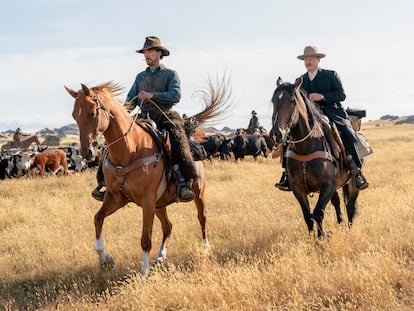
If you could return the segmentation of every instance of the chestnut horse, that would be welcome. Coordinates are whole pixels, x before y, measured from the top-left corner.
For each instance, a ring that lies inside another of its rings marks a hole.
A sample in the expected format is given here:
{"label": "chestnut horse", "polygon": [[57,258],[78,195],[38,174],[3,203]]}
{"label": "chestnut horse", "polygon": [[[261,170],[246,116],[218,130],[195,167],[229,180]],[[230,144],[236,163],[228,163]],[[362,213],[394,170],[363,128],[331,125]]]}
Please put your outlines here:
{"label": "chestnut horse", "polygon": [[[121,91],[120,86],[110,82],[90,88],[83,84],[79,91],[75,91],[65,86],[66,90],[75,100],[72,116],[78,124],[80,133],[81,155],[87,159],[91,154],[91,145],[98,134],[103,134],[107,145],[107,156],[104,162],[104,172],[107,190],[101,207],[94,217],[96,238],[95,249],[99,255],[99,260],[102,268],[112,269],[114,262],[112,258],[104,249],[104,243],[102,235],[102,230],[104,219],[128,203],[133,202],[142,207],[143,217],[141,239],[141,245],[143,252],[143,266],[141,270],[142,275],[148,274],[150,267],[149,254],[152,247],[151,241],[154,215],[160,220],[163,233],[162,242],[154,263],[161,263],[166,259],[168,242],[173,228],[167,214],[167,205],[176,201],[176,185],[174,180],[168,182],[166,168],[163,159],[168,156],[160,149],[150,134],[142,127],[136,124],[134,120],[116,97]],[[196,168],[199,178],[191,184],[195,195],[194,199],[198,214],[204,247],[209,248],[206,230],[206,217],[207,209],[204,195],[206,184],[204,168],[202,161],[196,161]],[[225,95],[226,89],[223,85],[217,90],[210,84],[210,102],[202,112],[194,116],[201,123],[212,117],[219,115],[229,97]]]}
{"label": "chestnut horse", "polygon": [[[344,158],[344,152],[340,142],[336,139],[325,118],[313,102],[309,101],[300,88],[301,82],[299,78],[295,84],[282,82],[279,77],[272,99],[273,107],[272,123],[273,123],[272,133],[280,132],[283,140],[288,143],[288,149],[286,153],[287,161],[287,170],[293,192],[301,207],[309,232],[313,231],[314,221],[317,225],[319,239],[325,235],[322,224],[326,205],[330,200],[335,207],[338,224],[342,221],[339,196],[336,190],[342,186],[344,195],[349,226],[351,226],[357,205],[358,192],[352,182]],[[311,212],[308,195],[314,192],[319,192],[319,197],[313,212]]]}
{"label": "chestnut horse", "polygon": [[14,148],[21,148],[25,149],[30,147],[31,145],[31,144],[35,143],[40,146],[40,142],[37,135],[33,135],[20,142],[20,144],[17,142],[13,140],[14,141],[10,141],[3,145],[1,148],[3,150]]}

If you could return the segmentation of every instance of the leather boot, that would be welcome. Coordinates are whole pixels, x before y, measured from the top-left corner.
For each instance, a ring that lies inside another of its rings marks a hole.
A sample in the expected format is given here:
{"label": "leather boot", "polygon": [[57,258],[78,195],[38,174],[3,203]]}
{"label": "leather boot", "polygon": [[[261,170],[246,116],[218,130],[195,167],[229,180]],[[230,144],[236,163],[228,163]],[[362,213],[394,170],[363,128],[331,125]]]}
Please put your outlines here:
{"label": "leather boot", "polygon": [[194,199],[195,196],[190,184],[192,184],[187,182],[186,182],[180,171],[179,166],[176,164],[172,166],[175,173],[177,182],[177,196],[179,200],[180,201],[184,202],[188,202]]}
{"label": "leather boot", "polygon": [[279,188],[280,190],[287,191],[291,191],[290,182],[289,184],[288,173],[287,175],[286,171],[283,171],[281,178],[279,182],[275,184],[275,187]]}
{"label": "leather boot", "polygon": [[193,191],[190,186],[186,183],[182,184],[179,184],[178,186],[179,200],[183,202],[188,202],[194,199],[195,196]]}
{"label": "leather boot", "polygon": [[359,171],[354,177],[355,183],[355,187],[356,185],[357,190],[363,190],[368,188],[369,184],[365,177],[363,175],[361,171],[359,169]]}
{"label": "leather boot", "polygon": [[93,198],[99,201],[103,201],[106,190],[102,191],[100,191],[101,188],[105,186],[106,186],[105,182],[100,180],[97,187],[93,190],[91,194]]}
{"label": "leather boot", "polygon": [[356,166],[355,162],[352,157],[353,156],[348,155],[347,158],[348,165],[352,176],[353,181],[355,186],[358,191],[363,190],[368,188],[369,184],[366,179],[363,175],[361,169]]}
{"label": "leather boot", "polygon": [[102,191],[99,190],[98,187],[94,189],[91,194],[93,198],[97,200],[102,202],[103,201],[106,190]]}

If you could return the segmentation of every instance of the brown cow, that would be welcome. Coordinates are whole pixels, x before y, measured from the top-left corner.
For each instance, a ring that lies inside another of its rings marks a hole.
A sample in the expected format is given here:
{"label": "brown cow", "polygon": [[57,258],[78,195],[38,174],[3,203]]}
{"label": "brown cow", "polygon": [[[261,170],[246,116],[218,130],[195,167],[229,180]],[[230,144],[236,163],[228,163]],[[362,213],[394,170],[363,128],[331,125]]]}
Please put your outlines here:
{"label": "brown cow", "polygon": [[45,175],[46,170],[51,170],[55,175],[60,169],[63,165],[64,174],[68,176],[68,167],[66,155],[63,150],[45,150],[47,151],[40,152],[36,154],[32,157],[30,167],[31,169],[35,168],[39,169],[41,177]]}

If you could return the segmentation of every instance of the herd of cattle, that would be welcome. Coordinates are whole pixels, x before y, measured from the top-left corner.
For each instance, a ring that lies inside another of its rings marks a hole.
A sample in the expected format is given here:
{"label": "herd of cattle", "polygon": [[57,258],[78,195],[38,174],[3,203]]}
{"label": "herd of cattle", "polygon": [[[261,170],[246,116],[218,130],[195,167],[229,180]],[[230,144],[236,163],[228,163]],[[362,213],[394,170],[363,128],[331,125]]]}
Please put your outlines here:
{"label": "herd of cattle", "polygon": [[243,129],[237,129],[234,135],[226,136],[222,134],[214,134],[205,138],[200,144],[203,146],[210,160],[214,157],[218,157],[221,159],[229,159],[234,157],[235,160],[242,159],[246,156],[251,156],[255,159],[260,156],[268,157],[268,154],[271,153],[273,158],[276,158],[280,156],[280,147],[268,133],[246,134]]}
{"label": "herd of cattle", "polygon": [[69,170],[79,172],[91,167],[99,166],[102,156],[102,146],[95,145],[96,153],[93,161],[85,161],[80,154],[80,148],[78,144],[73,145],[53,148],[42,145],[36,145],[31,149],[23,149],[17,148],[1,150],[0,157],[0,179],[12,178],[13,177],[32,176],[39,175],[43,176],[47,173],[54,174],[68,174]]}
{"label": "herd of cattle", "polygon": [[[21,149],[17,148],[1,150],[0,157],[0,179],[10,178],[14,177],[31,176],[50,174],[68,174],[69,171],[80,172],[88,168],[99,166],[101,160],[104,147],[102,145],[94,144],[95,154],[92,161],[85,161],[80,154],[80,146],[76,144],[67,146],[59,147],[49,147],[42,145],[37,145],[30,149]],[[242,159],[246,156],[251,156],[255,159],[260,156],[268,157],[269,152],[273,158],[280,156],[280,149],[269,135],[247,134],[240,128],[232,135],[228,136],[221,134],[214,134],[203,137],[200,143],[205,149],[208,159],[219,158],[225,160],[233,158],[236,160]]]}

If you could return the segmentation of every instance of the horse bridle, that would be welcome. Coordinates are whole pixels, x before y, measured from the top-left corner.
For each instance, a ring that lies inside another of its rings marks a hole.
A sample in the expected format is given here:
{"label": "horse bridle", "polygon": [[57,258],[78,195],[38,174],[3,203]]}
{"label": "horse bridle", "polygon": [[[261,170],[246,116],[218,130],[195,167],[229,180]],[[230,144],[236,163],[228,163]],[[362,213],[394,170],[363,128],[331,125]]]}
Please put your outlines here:
{"label": "horse bridle", "polygon": [[[91,96],[95,103],[96,109],[96,115],[98,119],[97,121],[99,125],[99,110],[102,109],[107,119],[107,126],[100,132],[104,133],[107,129],[109,126],[110,122],[110,118],[114,118],[114,117],[110,112],[101,102],[96,92],[92,92]],[[125,133],[118,138],[116,139],[112,142],[108,144],[107,143],[106,149],[109,149],[109,147],[121,140],[128,135],[131,131],[134,123],[135,123],[137,116],[134,117],[136,118],[132,118],[131,123],[129,127]]]}
{"label": "horse bridle", "polygon": [[[300,143],[306,140],[313,135],[313,134],[316,130],[316,122],[313,122],[313,126],[306,136],[298,140],[289,140],[288,137],[290,133],[291,128],[296,124],[297,120],[295,122],[295,120],[298,116],[297,100],[295,96],[290,94],[289,94],[294,102],[295,100],[295,104],[294,109],[291,114],[288,122],[284,129],[281,131],[283,136],[282,137],[282,141],[283,141],[289,144],[293,144]],[[278,113],[277,113],[273,122],[273,126],[275,126],[278,117]]]}

